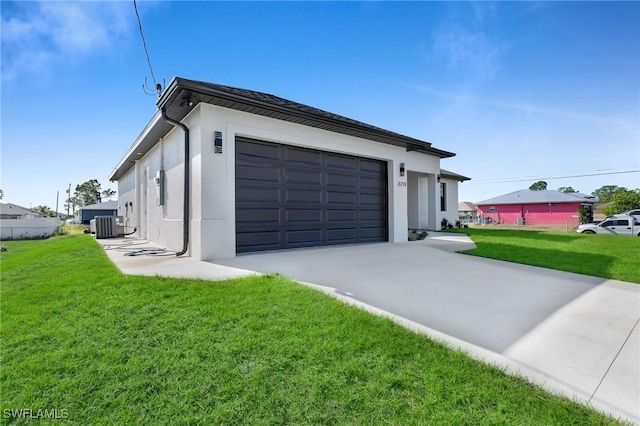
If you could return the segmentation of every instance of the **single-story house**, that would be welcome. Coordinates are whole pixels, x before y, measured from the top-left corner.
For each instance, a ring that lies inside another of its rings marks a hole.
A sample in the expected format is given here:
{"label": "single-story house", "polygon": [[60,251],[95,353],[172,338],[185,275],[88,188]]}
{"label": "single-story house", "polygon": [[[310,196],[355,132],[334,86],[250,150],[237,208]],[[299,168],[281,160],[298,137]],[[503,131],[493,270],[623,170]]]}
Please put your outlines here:
{"label": "single-story house", "polygon": [[598,201],[594,196],[578,193],[568,193],[552,190],[534,190],[525,189],[486,200],[477,203],[479,217],[483,223],[525,224],[532,225],[563,225],[570,224],[574,226],[579,223],[578,207],[584,206],[593,211],[593,205]]}
{"label": "single-story house", "polygon": [[80,223],[85,224],[89,224],[92,219],[96,216],[118,216],[118,202],[114,200],[103,202],[80,207],[79,212],[80,219]]}
{"label": "single-story house", "polygon": [[463,201],[458,204],[459,220],[464,223],[473,223],[477,222],[478,217],[477,213],[478,209],[477,205],[471,202]]}
{"label": "single-story house", "polygon": [[385,241],[396,242],[407,241],[408,229],[437,229],[443,216],[454,222],[458,217],[457,184],[470,178],[441,170],[440,160],[456,154],[435,147],[430,143],[265,93],[176,77],[166,88],[157,103],[158,110],[111,173],[109,179],[118,183],[119,215],[124,217],[125,225],[138,228],[138,236],[198,259],[211,260],[235,257],[239,253],[291,248]]}
{"label": "single-story house", "polygon": [[29,219],[40,218],[43,216],[39,213],[34,211],[18,205],[10,203],[0,203],[0,219]]}

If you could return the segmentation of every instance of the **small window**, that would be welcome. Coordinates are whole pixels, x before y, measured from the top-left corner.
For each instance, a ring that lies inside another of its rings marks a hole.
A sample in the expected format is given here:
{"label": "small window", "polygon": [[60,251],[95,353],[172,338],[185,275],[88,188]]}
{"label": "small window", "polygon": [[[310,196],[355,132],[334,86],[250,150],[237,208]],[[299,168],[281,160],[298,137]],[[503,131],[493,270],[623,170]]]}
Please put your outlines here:
{"label": "small window", "polygon": [[440,207],[441,211],[446,211],[446,183],[442,182],[440,184],[440,202],[441,206]]}
{"label": "small window", "polygon": [[621,219],[615,221],[615,223],[616,226],[629,226],[629,221],[626,219],[619,220]]}
{"label": "small window", "polygon": [[496,211],[496,207],[494,206],[490,206],[488,210],[489,213],[495,213]]}
{"label": "small window", "polygon": [[614,221],[612,220],[608,220],[604,222],[603,222],[601,226],[604,227],[606,227],[614,225]]}

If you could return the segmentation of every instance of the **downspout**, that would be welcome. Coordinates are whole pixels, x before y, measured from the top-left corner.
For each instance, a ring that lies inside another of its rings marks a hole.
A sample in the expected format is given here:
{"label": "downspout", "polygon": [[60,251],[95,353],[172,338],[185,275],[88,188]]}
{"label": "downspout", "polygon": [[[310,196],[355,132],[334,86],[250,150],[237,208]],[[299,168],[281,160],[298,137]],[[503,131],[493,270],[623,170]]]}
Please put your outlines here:
{"label": "downspout", "polygon": [[175,254],[178,256],[182,256],[187,252],[189,243],[189,218],[190,214],[189,207],[189,191],[190,171],[189,166],[190,162],[189,145],[189,130],[186,125],[170,118],[166,114],[165,107],[161,107],[161,112],[163,119],[169,123],[182,128],[184,132],[184,155],[185,159],[184,166],[184,176],[183,219],[183,250]]}

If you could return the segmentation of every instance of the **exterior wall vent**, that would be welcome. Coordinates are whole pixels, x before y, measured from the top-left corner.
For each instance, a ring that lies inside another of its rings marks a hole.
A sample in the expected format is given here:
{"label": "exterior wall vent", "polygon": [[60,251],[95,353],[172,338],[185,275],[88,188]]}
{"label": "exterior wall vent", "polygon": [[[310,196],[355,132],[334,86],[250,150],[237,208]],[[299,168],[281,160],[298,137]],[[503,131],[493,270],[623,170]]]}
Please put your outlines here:
{"label": "exterior wall vent", "polygon": [[214,153],[217,154],[222,154],[223,150],[222,141],[222,132],[218,131],[214,131]]}

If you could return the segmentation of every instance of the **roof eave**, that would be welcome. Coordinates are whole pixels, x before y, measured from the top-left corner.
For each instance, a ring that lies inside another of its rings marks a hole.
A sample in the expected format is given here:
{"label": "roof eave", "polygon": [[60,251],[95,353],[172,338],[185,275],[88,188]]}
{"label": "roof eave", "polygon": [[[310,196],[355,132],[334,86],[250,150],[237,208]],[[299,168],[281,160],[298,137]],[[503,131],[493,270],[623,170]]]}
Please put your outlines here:
{"label": "roof eave", "polygon": [[[451,152],[434,148],[431,143],[383,129],[375,130],[375,126],[362,127],[356,124],[356,120],[347,119],[355,123],[348,123],[328,117],[321,117],[311,112],[303,111],[232,93],[220,90],[196,81],[175,77],[171,82],[157,103],[158,108],[166,108],[168,115],[175,119],[180,120],[185,116],[200,102],[212,103],[213,100],[228,101],[269,112],[280,113],[295,120],[287,120],[283,117],[278,118],[295,123],[303,120],[302,124],[335,132],[402,147],[410,151],[416,151],[444,158],[449,158],[457,155]],[[182,99],[194,102],[192,106],[183,105]],[[327,130],[327,125],[335,127]],[[273,114],[261,114],[268,117]],[[209,97],[213,99],[202,99]]]}
{"label": "roof eave", "polygon": [[121,177],[134,165],[136,161],[143,157],[158,141],[162,137],[173,127],[167,123],[162,119],[159,109],[147,124],[140,134],[136,139],[129,149],[114,168],[109,176],[109,181],[116,181]]}
{"label": "roof eave", "polygon": [[255,108],[258,112],[252,113],[295,123],[396,146],[441,158],[450,158],[457,154],[432,147],[430,143],[365,124],[343,117],[351,123],[301,110],[275,104],[234,93],[223,91],[196,81],[175,77],[166,88],[158,100],[157,105],[158,109],[152,118],[117,165],[109,175],[109,181],[117,181],[164,136],[174,127],[162,119],[160,109],[165,108],[169,117],[180,122],[198,103],[203,102],[225,107],[223,103],[232,102],[234,106],[225,106],[231,109]]}

